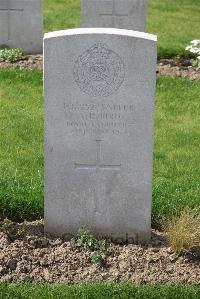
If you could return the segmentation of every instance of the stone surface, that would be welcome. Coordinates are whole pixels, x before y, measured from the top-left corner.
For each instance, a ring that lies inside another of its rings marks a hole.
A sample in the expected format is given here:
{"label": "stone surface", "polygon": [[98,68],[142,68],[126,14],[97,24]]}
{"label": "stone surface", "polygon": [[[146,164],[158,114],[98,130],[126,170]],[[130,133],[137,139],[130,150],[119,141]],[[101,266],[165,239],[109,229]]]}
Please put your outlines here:
{"label": "stone surface", "polygon": [[156,70],[156,37],[152,35],[128,30],[96,28],[92,29],[77,29],[50,33],[45,35],[44,42],[44,79],[46,111],[45,132],[45,231],[57,235],[76,234],[78,229],[84,225],[97,235],[111,237],[117,242],[134,242],[148,240],[150,236],[151,216],[152,169],[154,101]]}
{"label": "stone surface", "polygon": [[12,48],[21,48],[24,53],[42,53],[42,39],[43,35],[42,28],[42,4],[41,0],[0,0],[0,46],[5,45]]}
{"label": "stone surface", "polygon": [[128,29],[140,31],[144,32],[146,27],[147,4],[147,0],[82,0],[81,5],[81,26],[86,28],[91,27],[100,27],[115,28]]}

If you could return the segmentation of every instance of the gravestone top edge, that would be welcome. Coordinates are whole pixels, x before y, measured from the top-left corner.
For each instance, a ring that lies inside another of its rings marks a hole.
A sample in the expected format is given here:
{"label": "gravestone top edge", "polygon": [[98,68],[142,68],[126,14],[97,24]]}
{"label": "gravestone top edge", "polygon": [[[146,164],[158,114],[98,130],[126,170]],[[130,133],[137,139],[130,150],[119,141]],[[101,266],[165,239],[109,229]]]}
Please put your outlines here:
{"label": "gravestone top edge", "polygon": [[139,38],[149,40],[153,40],[151,41],[157,42],[157,36],[152,34],[136,31],[123,29],[111,28],[77,28],[75,29],[61,30],[59,31],[49,32],[44,35],[44,40],[47,39],[61,37],[76,35],[93,34],[102,34],[119,35],[123,36]]}

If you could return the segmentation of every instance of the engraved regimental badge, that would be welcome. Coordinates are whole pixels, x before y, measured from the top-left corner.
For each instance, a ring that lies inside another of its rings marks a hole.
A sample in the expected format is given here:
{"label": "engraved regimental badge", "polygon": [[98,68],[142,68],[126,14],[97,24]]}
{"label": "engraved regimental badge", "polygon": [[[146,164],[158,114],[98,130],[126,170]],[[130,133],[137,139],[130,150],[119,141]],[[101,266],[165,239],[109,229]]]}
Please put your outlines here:
{"label": "engraved regimental badge", "polygon": [[77,84],[82,91],[87,94],[96,97],[108,97],[119,89],[122,84],[124,80],[125,74],[125,69],[124,64],[121,57],[116,53],[108,48],[103,44],[99,42],[86,51],[80,56],[78,58],[74,66],[74,77]]}

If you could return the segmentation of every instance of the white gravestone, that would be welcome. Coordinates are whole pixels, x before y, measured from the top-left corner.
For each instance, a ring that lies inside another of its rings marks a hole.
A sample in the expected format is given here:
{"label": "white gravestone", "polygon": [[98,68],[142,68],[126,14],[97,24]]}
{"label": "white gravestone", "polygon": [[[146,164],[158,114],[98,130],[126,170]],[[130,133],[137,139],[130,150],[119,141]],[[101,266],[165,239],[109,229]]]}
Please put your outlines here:
{"label": "white gravestone", "polygon": [[112,237],[116,242],[126,241],[131,242],[144,241],[150,239],[151,216],[152,170],[154,111],[154,98],[156,74],[156,36],[128,30],[97,28],[95,29],[78,29],[54,32],[46,34],[44,40],[44,83],[46,114],[45,123],[45,231],[55,235],[76,234],[80,226],[85,226],[98,235]]}
{"label": "white gravestone", "polygon": [[81,27],[89,28],[90,27],[100,27],[115,28],[128,29],[145,32],[146,26],[147,2],[147,0],[82,0],[81,5]]}
{"label": "white gravestone", "polygon": [[41,0],[0,0],[0,47],[5,45],[11,48],[20,48],[24,51],[22,52],[31,54],[36,53],[42,53],[42,40],[43,36],[42,27],[42,4]]}

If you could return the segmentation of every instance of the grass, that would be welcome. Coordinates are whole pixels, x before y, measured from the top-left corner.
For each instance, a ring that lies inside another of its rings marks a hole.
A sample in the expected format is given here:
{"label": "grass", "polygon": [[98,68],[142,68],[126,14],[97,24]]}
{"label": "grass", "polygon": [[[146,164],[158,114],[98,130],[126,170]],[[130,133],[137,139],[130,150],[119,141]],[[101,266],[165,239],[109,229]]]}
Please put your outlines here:
{"label": "grass", "polygon": [[200,10],[199,0],[149,0],[148,21],[147,32],[153,33],[158,35],[158,57],[172,57],[178,54],[183,56],[188,53],[184,51],[185,47],[191,40],[199,38],[200,24],[199,20]]}
{"label": "grass", "polygon": [[182,210],[186,207],[192,208],[199,207],[200,175],[199,166],[200,154],[199,150],[200,134],[200,125],[199,116],[200,104],[199,100],[200,88],[200,81],[192,82],[186,79],[178,78],[174,79],[169,77],[160,77],[157,82],[157,95],[156,104],[155,127],[155,140],[154,163],[153,198],[153,220],[156,222],[162,218],[171,216]]}
{"label": "grass", "polygon": [[[193,39],[199,39],[200,25],[199,19],[200,9],[199,0],[148,0],[148,17],[147,32],[153,33],[158,35],[158,53],[159,57],[172,57],[178,55],[189,55],[184,50],[185,46]],[[80,26],[80,0],[44,0],[44,24],[45,32],[70,28],[76,28]]]}
{"label": "grass", "polygon": [[0,71],[0,105],[1,109],[0,128],[0,198],[1,214],[5,214],[13,218],[17,218],[21,219],[38,217],[42,215],[43,203],[43,130],[42,76],[41,73],[32,71],[27,72],[21,71]]}
{"label": "grass", "polygon": [[[10,218],[19,220],[28,219],[34,219],[43,215],[43,111],[42,88],[42,73],[38,71],[1,70],[0,75],[0,105],[1,109],[0,160],[0,213]],[[194,208],[199,206],[200,177],[199,164],[200,155],[199,148],[200,135],[199,118],[200,102],[199,104],[200,81],[191,81],[181,78],[159,77],[157,83],[156,115],[155,128],[154,174],[153,187],[153,223],[158,225],[163,217],[167,218],[178,213],[186,207]]]}
{"label": "grass", "polygon": [[187,287],[179,285],[175,286],[166,286],[162,285],[152,286],[149,285],[145,286],[138,286],[128,283],[117,284],[111,283],[105,284],[86,284],[78,286],[54,285],[46,285],[16,284],[0,284],[0,299],[30,299],[34,298],[43,299],[48,299],[52,298],[57,299],[73,299],[77,298],[82,299],[150,299],[196,299],[200,298],[200,288],[196,286]]}
{"label": "grass", "polygon": [[75,28],[80,27],[80,1],[78,0],[49,0],[45,0],[43,5],[44,7],[44,28],[45,32],[46,32],[65,29],[71,28]]}
{"label": "grass", "polygon": [[199,211],[194,210],[184,209],[181,213],[179,217],[175,216],[168,220],[164,228],[166,233],[167,239],[170,245],[174,252],[179,255],[180,254],[187,252],[187,253],[192,252],[196,253],[196,255],[200,257],[200,216]]}

